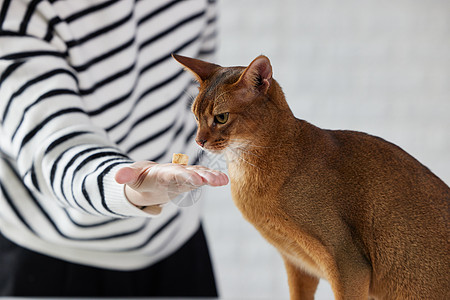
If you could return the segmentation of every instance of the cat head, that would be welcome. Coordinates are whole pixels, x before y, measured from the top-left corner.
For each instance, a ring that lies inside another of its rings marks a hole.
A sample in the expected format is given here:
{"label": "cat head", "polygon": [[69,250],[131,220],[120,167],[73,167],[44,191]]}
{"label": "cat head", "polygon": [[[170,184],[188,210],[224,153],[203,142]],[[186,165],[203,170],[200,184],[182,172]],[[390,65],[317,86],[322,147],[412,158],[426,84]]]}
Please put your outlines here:
{"label": "cat head", "polygon": [[272,69],[269,59],[264,56],[259,56],[251,62],[248,67],[224,67],[211,63],[174,54],[173,57],[194,75],[195,79],[199,82],[199,93],[192,105],[192,111],[196,118],[198,127],[196,141],[202,148],[214,152],[220,152],[231,147],[242,147],[251,143],[259,131],[264,135],[263,130],[265,124],[274,116],[274,112],[268,109],[270,94],[275,82],[272,78]]}

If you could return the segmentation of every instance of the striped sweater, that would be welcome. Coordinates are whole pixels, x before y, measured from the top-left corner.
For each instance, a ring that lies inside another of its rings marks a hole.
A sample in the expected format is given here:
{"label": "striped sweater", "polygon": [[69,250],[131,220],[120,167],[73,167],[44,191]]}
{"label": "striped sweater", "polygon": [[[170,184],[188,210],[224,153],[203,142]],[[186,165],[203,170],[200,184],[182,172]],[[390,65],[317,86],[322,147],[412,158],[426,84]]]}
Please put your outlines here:
{"label": "striped sweater", "polygon": [[124,196],[123,187],[115,182],[114,175],[118,169],[140,159],[168,163],[173,152],[183,152],[189,154],[191,163],[198,160],[198,149],[192,141],[196,126],[189,110],[189,103],[196,88],[191,79],[171,57],[172,52],[208,60],[215,48],[215,2],[206,0],[123,0],[117,1],[69,0],[2,0],[0,7],[0,232],[22,247],[72,262],[111,269],[130,270],[146,267],[174,252],[192,235],[199,225],[199,205],[180,209],[171,203],[165,206],[161,214],[156,217],[146,214],[129,203]]}

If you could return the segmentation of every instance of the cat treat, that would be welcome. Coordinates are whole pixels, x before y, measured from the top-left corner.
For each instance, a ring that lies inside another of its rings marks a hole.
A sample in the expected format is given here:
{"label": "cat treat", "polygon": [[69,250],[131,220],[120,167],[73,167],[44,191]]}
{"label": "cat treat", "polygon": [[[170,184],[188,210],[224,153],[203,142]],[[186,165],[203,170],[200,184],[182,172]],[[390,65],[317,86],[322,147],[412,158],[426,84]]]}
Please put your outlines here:
{"label": "cat treat", "polygon": [[172,159],[172,163],[180,164],[183,165],[187,165],[188,163],[189,158],[188,155],[179,153],[174,153]]}

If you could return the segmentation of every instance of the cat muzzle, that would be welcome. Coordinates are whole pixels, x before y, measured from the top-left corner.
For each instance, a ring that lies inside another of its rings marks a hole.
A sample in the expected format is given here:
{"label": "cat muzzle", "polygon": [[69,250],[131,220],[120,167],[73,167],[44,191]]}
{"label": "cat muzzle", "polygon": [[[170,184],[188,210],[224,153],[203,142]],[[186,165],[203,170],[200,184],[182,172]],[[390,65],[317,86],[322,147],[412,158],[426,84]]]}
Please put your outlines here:
{"label": "cat muzzle", "polygon": [[203,148],[205,144],[207,141],[208,140],[202,139],[196,139],[197,144],[201,147]]}

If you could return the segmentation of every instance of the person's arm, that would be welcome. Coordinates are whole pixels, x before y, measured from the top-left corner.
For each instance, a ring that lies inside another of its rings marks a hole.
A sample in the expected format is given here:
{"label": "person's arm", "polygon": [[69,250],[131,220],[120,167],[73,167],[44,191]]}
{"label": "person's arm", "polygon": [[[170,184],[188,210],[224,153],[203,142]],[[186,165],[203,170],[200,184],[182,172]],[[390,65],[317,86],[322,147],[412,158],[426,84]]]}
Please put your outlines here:
{"label": "person's arm", "polygon": [[206,25],[201,38],[201,42],[202,42],[199,53],[197,58],[207,61],[215,61],[215,55],[217,48],[217,41],[218,29],[217,31],[218,23],[217,25],[219,15],[217,9],[217,0],[210,0],[206,12],[207,20]]}
{"label": "person's arm", "polygon": [[14,164],[27,187],[35,194],[46,198],[51,197],[64,206],[69,206],[93,214],[114,217],[149,216],[130,202],[124,194],[124,184],[115,180],[116,172],[126,166],[131,166],[134,162],[121,152],[109,138],[106,132],[94,124],[85,110],[83,100],[79,93],[79,87],[76,74],[68,63],[67,50],[64,43],[55,36],[50,43],[45,40],[45,31],[48,25],[43,19],[33,18],[33,28],[16,24],[15,19],[7,17],[26,14],[27,8],[22,7],[15,0],[1,23],[0,42],[0,114],[1,154]]}
{"label": "person's arm", "polygon": [[[138,206],[156,206],[153,208],[149,207],[148,211],[158,211],[158,205],[166,203],[170,198],[174,198],[178,193],[196,188],[202,185],[220,186],[228,183],[228,179],[225,174],[199,166],[178,166],[174,168],[170,164],[166,165],[156,165],[150,162],[138,162],[129,168],[125,167],[119,170],[116,176],[117,181],[126,184],[125,188],[126,194],[130,202],[134,203]],[[198,58],[210,61],[215,59],[217,43],[217,2],[214,0],[210,0],[205,11],[207,21],[201,35],[201,44],[198,54]],[[195,94],[197,90],[196,83],[192,85],[192,94]],[[159,179],[163,184],[156,185],[154,181]],[[148,174],[148,179],[144,182],[142,178]],[[190,103],[185,108],[190,109]]]}
{"label": "person's arm", "polygon": [[120,217],[145,214],[128,203],[123,194],[123,187],[114,180],[114,174],[119,167],[133,163],[127,156],[122,154],[108,138],[105,132],[93,124],[84,109],[82,101],[78,94],[77,79],[65,60],[64,49],[59,49],[35,37],[26,36],[16,32],[1,32],[0,37],[0,70],[3,75],[0,90],[0,120],[2,140],[1,151],[14,162],[28,188],[42,197],[52,197],[64,206],[71,206],[93,214]]}

